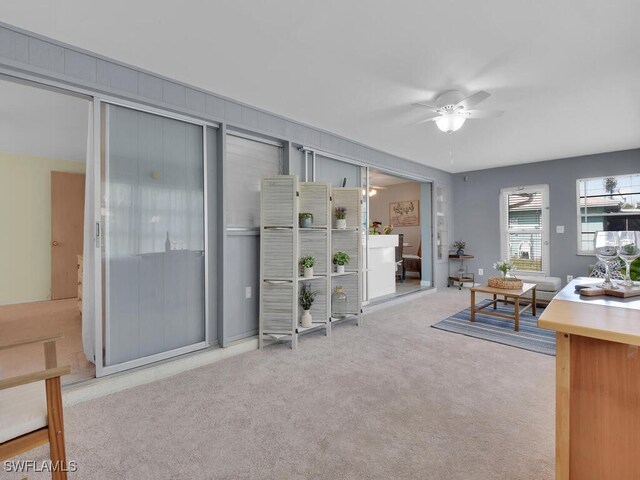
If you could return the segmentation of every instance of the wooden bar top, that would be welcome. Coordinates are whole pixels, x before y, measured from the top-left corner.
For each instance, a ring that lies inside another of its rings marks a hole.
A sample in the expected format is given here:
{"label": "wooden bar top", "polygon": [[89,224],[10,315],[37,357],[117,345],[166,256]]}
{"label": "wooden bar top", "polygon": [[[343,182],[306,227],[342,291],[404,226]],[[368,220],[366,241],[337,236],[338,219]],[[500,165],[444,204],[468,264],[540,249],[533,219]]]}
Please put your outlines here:
{"label": "wooden bar top", "polygon": [[575,292],[575,285],[593,284],[600,283],[603,279],[585,278],[577,278],[568,284],[550,303],[540,316],[537,325],[541,328],[598,339],[632,345],[640,346],[640,298],[619,299],[612,297],[596,297],[584,298]]}

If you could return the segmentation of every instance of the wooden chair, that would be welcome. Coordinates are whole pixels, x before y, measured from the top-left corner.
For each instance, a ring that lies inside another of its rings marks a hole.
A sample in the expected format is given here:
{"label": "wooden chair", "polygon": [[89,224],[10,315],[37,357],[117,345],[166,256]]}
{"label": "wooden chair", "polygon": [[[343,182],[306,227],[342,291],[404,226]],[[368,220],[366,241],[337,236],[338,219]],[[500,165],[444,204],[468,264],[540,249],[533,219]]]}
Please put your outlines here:
{"label": "wooden chair", "polygon": [[0,339],[0,350],[8,349],[41,342],[44,346],[45,362],[45,370],[0,380],[0,462],[47,443],[50,443],[50,454],[53,470],[51,475],[53,480],[67,480],[67,474],[60,376],[70,373],[70,366],[57,367],[55,340],[62,338],[62,334],[28,339],[20,339],[9,344]]}

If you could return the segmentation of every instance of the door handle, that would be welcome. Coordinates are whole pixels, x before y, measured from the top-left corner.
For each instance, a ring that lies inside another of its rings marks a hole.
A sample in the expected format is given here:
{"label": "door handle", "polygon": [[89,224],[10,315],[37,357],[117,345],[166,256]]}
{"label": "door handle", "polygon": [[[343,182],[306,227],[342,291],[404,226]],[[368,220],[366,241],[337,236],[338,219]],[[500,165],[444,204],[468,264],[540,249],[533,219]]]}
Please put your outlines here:
{"label": "door handle", "polygon": [[53,241],[52,242],[52,246],[58,246],[59,244],[59,242],[55,240]]}

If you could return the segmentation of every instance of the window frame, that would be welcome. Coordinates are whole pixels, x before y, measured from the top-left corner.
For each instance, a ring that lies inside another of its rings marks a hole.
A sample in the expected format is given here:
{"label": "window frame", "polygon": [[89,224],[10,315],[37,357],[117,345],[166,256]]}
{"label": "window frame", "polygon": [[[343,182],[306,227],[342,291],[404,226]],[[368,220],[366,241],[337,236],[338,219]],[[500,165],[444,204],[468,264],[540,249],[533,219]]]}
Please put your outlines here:
{"label": "window frame", "polygon": [[[577,228],[576,239],[577,255],[586,256],[595,256],[594,250],[582,250],[582,232],[581,198],[580,183],[595,180],[603,181],[605,179],[609,177],[615,177],[640,176],[640,172],[638,173],[633,173],[613,175],[608,175],[585,178],[580,178],[576,179],[576,230]],[[624,216],[624,214],[617,213],[599,213],[592,216],[610,217],[619,216]],[[585,217],[589,217],[588,212]]]}
{"label": "window frame", "polygon": [[501,188],[499,196],[500,232],[500,248],[501,260],[509,261],[509,252],[508,235],[510,231],[508,224],[508,211],[505,213],[505,196],[514,193],[541,193],[542,197],[541,236],[541,252],[542,268],[540,271],[530,270],[511,270],[515,275],[519,274],[533,276],[550,276],[550,219],[549,185],[547,184],[533,185]]}

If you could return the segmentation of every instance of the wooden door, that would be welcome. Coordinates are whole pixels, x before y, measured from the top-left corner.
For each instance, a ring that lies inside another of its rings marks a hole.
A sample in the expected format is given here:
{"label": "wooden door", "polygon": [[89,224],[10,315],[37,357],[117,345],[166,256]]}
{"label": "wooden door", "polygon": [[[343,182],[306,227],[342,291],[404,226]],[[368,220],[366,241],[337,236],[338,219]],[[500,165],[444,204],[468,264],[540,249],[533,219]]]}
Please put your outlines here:
{"label": "wooden door", "polygon": [[83,251],[85,174],[61,172],[51,172],[51,300],[78,297],[77,255],[81,255]]}

